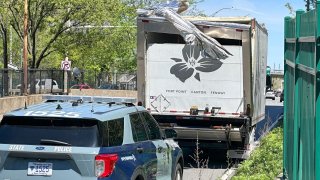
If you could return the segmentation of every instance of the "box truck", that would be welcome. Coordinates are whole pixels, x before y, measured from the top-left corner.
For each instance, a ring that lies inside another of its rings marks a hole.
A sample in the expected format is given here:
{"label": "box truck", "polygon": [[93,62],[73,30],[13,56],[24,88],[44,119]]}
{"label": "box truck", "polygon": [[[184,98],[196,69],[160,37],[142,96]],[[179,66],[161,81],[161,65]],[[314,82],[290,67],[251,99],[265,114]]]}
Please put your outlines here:
{"label": "box truck", "polygon": [[177,140],[185,145],[193,144],[197,138],[203,146],[229,150],[230,157],[237,158],[247,158],[249,145],[253,138],[254,128],[258,122],[265,118],[266,69],[267,59],[267,30],[253,18],[245,17],[181,17],[186,21],[190,22],[203,33],[219,42],[230,55],[226,59],[213,58],[201,50],[200,45],[187,43],[178,29],[164,17],[137,17],[137,80],[138,102],[148,109],[163,129],[174,129],[177,133]]}

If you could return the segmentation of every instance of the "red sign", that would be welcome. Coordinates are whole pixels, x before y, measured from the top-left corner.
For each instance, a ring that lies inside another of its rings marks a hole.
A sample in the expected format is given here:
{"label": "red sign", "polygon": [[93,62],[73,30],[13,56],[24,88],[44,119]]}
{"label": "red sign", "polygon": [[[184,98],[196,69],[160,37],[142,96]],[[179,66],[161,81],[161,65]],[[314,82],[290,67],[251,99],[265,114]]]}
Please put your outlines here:
{"label": "red sign", "polygon": [[66,61],[62,61],[61,64],[61,69],[64,70],[71,70],[71,61],[65,60]]}

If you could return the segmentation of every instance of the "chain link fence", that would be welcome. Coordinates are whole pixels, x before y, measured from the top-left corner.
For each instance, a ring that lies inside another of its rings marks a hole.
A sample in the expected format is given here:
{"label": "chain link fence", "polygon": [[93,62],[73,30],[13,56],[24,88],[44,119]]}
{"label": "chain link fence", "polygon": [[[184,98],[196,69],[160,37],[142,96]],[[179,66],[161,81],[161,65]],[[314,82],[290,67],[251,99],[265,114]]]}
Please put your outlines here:
{"label": "chain link fence", "polygon": [[[80,74],[76,77],[74,76],[72,71],[64,72],[63,70],[51,69],[29,69],[28,72],[28,83],[27,94],[42,94],[46,93],[59,94],[64,94],[64,92],[68,92],[69,88],[73,89],[77,89],[85,85],[89,88],[95,89],[118,90],[136,90],[136,73],[103,72],[92,71],[88,70],[80,70]],[[23,95],[23,70],[0,69],[0,97],[9,96],[16,96]]]}

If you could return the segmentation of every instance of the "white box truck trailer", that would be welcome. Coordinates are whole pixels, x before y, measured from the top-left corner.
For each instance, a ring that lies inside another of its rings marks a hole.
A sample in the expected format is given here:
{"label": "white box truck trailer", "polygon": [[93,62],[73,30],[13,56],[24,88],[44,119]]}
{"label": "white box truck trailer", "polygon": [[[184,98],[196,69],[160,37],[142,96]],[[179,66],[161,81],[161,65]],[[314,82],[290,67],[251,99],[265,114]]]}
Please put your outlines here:
{"label": "white box truck trailer", "polygon": [[164,130],[168,128],[176,130],[179,142],[187,144],[198,139],[207,147],[228,149],[231,157],[238,158],[245,158],[247,150],[255,125],[265,117],[265,104],[267,49],[267,30],[257,23],[256,19],[245,17],[226,18],[222,17],[213,18],[193,17],[183,17],[193,24],[202,32],[215,39],[228,51],[232,54],[227,59],[213,59],[204,54],[197,45],[186,44],[179,31],[169,22],[163,18],[157,17],[138,17],[137,22],[138,43],[137,52],[138,73],[137,77],[138,101],[149,110]]}

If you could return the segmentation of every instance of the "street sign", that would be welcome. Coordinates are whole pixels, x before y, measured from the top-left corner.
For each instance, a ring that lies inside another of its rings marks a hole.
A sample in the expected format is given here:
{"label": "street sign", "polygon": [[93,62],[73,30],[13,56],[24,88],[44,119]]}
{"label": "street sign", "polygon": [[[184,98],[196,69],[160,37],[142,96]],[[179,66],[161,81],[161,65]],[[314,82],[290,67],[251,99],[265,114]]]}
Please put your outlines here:
{"label": "street sign", "polygon": [[271,72],[271,69],[268,65],[266,69],[266,74],[270,76]]}
{"label": "street sign", "polygon": [[63,61],[61,61],[61,69],[64,70],[69,70],[67,71],[71,70],[71,61],[68,61],[67,59]]}

